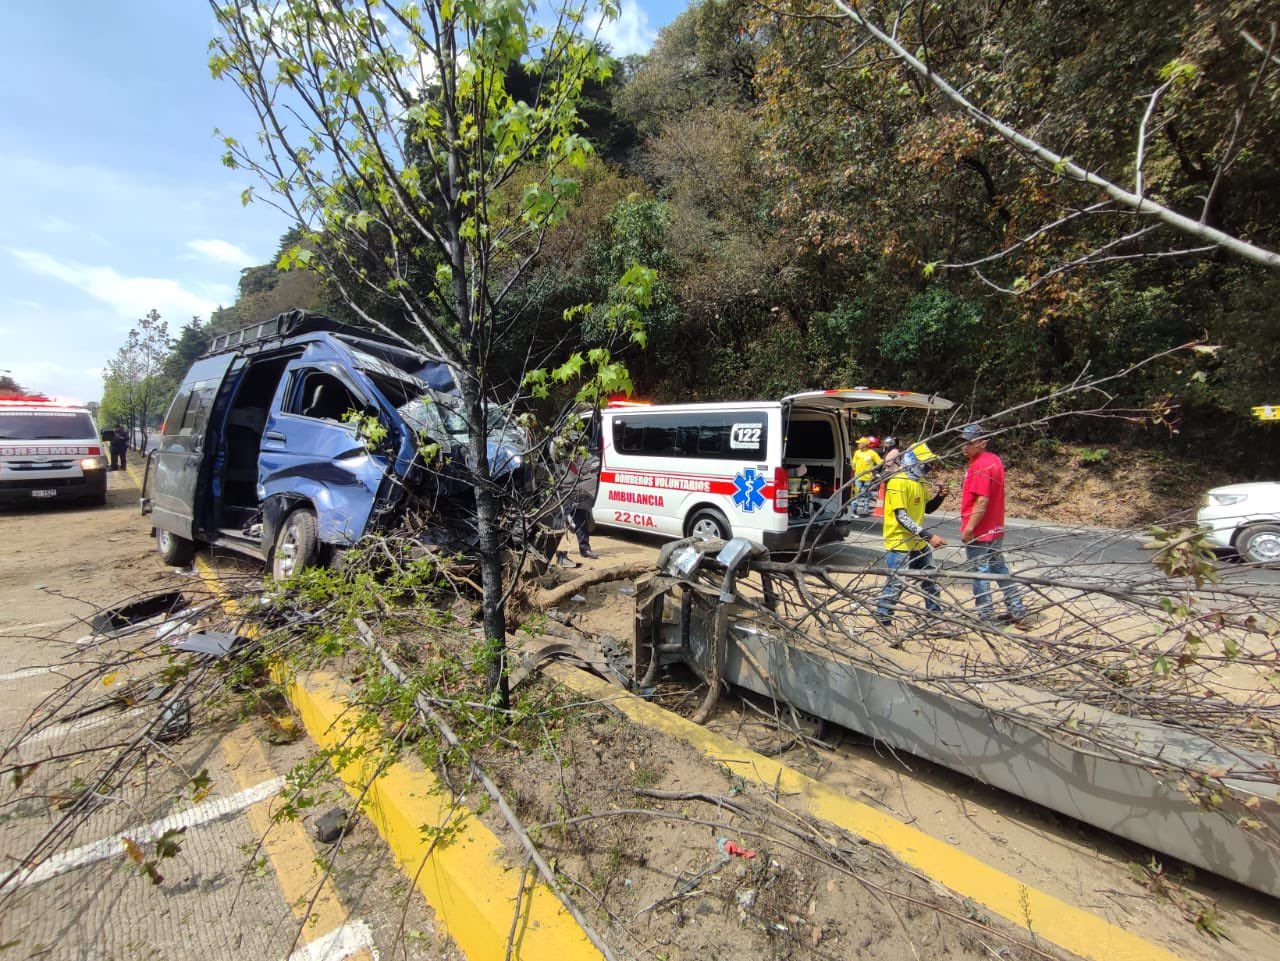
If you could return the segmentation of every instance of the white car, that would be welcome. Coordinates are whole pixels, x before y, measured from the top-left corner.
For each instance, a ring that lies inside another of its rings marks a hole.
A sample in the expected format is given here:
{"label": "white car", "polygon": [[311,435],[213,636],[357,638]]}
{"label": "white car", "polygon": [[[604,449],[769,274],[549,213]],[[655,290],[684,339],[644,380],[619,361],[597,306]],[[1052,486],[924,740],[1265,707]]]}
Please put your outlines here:
{"label": "white car", "polygon": [[1229,485],[1210,490],[1197,516],[1199,526],[1206,531],[1208,544],[1215,549],[1236,552],[1246,562],[1265,564],[1280,564],[1280,482],[1258,482]]}

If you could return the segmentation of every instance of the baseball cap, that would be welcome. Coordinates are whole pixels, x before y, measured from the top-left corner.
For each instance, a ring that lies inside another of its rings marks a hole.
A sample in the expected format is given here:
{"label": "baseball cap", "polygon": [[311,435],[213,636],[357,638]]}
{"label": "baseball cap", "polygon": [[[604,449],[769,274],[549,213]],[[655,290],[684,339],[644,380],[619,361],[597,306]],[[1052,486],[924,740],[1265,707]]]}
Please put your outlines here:
{"label": "baseball cap", "polygon": [[964,426],[960,432],[963,441],[970,442],[981,440],[989,436],[989,432],[983,429],[979,423],[975,422]]}

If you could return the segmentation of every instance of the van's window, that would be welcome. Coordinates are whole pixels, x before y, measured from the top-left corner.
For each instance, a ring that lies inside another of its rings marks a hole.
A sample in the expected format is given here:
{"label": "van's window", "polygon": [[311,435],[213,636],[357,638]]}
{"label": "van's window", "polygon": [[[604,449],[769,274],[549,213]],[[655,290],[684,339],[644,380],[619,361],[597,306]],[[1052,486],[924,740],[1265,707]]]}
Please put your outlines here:
{"label": "van's window", "polygon": [[89,414],[70,411],[41,411],[37,412],[7,411],[0,414],[0,440],[80,440],[98,437]]}
{"label": "van's window", "polygon": [[767,448],[767,415],[761,411],[742,412],[661,414],[638,414],[615,418],[613,424],[613,446],[619,453],[649,456],[710,459],[757,460],[764,459]]}
{"label": "van's window", "polygon": [[832,423],[826,419],[812,420],[802,420],[794,419],[789,423],[785,455],[787,459],[812,460],[835,460],[835,435]]}
{"label": "van's window", "polygon": [[295,375],[301,381],[291,392],[286,412],[300,415],[304,417],[340,422],[349,411],[362,409],[363,405],[337,377],[322,371],[307,370]]}
{"label": "van's window", "polygon": [[[183,434],[200,434],[204,429],[217,385],[216,381],[204,381],[192,385],[189,401],[184,412],[179,432]],[[172,429],[166,421],[166,430]]]}
{"label": "van's window", "polygon": [[176,395],[163,421],[164,436],[172,436],[178,434],[185,419],[185,413],[190,397],[190,389],[184,385]]}

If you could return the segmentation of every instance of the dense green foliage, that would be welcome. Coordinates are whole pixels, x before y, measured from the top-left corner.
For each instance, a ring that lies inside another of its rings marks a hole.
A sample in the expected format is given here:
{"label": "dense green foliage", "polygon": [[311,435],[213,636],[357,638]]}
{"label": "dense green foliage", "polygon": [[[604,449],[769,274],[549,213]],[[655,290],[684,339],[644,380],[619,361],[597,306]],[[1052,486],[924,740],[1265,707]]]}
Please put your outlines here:
{"label": "dense green foliage", "polygon": [[[1066,270],[1062,266],[1144,225],[1118,213],[1082,217],[1020,243],[1039,228],[1102,197],[1028,162],[921,84],[826,2],[803,0],[765,7],[746,0],[702,0],[665,28],[649,55],[626,60],[592,88],[584,130],[596,149],[571,206],[543,239],[540,257],[509,305],[504,344],[513,369],[533,344],[553,344],[566,333],[566,310],[589,342],[616,344],[608,319],[618,277],[633,263],[657,269],[657,280],[637,312],[647,337],[626,356],[639,392],[660,400],[769,396],[807,387],[871,384],[942,392],[987,413],[1050,391],[1086,370],[1103,375],[1193,339],[1223,347],[1158,363],[1119,386],[1118,406],[1172,408],[1174,425],[1093,419],[1056,424],[1055,430],[1079,440],[1205,452],[1248,470],[1276,457],[1280,436],[1249,418],[1251,405],[1277,401],[1274,372],[1280,362],[1279,276],[1220,252],[1163,256],[1197,244],[1166,229],[1150,231],[1109,251],[1119,258]],[[1248,46],[1242,30],[1266,42],[1280,6],[1266,0],[1099,0],[1070,8],[1024,0],[963,2],[905,7],[898,35],[985,110],[1118,183],[1133,185],[1137,129],[1152,92],[1171,79],[1148,124],[1144,172],[1147,195],[1190,215],[1208,223],[1272,250],[1280,243],[1280,67],[1258,76],[1264,57]],[[247,323],[290,305],[325,307],[336,302],[306,271],[282,274],[271,265],[246,272],[237,303],[212,325]],[[864,3],[859,8],[890,23],[898,7]],[[367,309],[394,324],[395,310],[371,301]],[[506,85],[516,94],[527,82],[513,73]],[[977,267],[947,268],[1005,253]]]}

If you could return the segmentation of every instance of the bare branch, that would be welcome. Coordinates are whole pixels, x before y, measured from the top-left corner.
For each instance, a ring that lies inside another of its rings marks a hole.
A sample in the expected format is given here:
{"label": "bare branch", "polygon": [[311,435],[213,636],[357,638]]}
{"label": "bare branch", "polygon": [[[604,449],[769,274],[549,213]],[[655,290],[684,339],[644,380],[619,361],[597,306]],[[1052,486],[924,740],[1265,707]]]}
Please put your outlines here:
{"label": "bare branch", "polygon": [[966,115],[980,125],[997,133],[1011,144],[1064,177],[1099,189],[1120,206],[1151,216],[1178,231],[1227,250],[1245,259],[1273,269],[1280,269],[1280,253],[1263,248],[1179,213],[1157,202],[1121,187],[1037,142],[982,110],[916,57],[900,42],[842,0],[834,0],[834,4],[844,15],[887,47],[916,74],[932,85]]}

